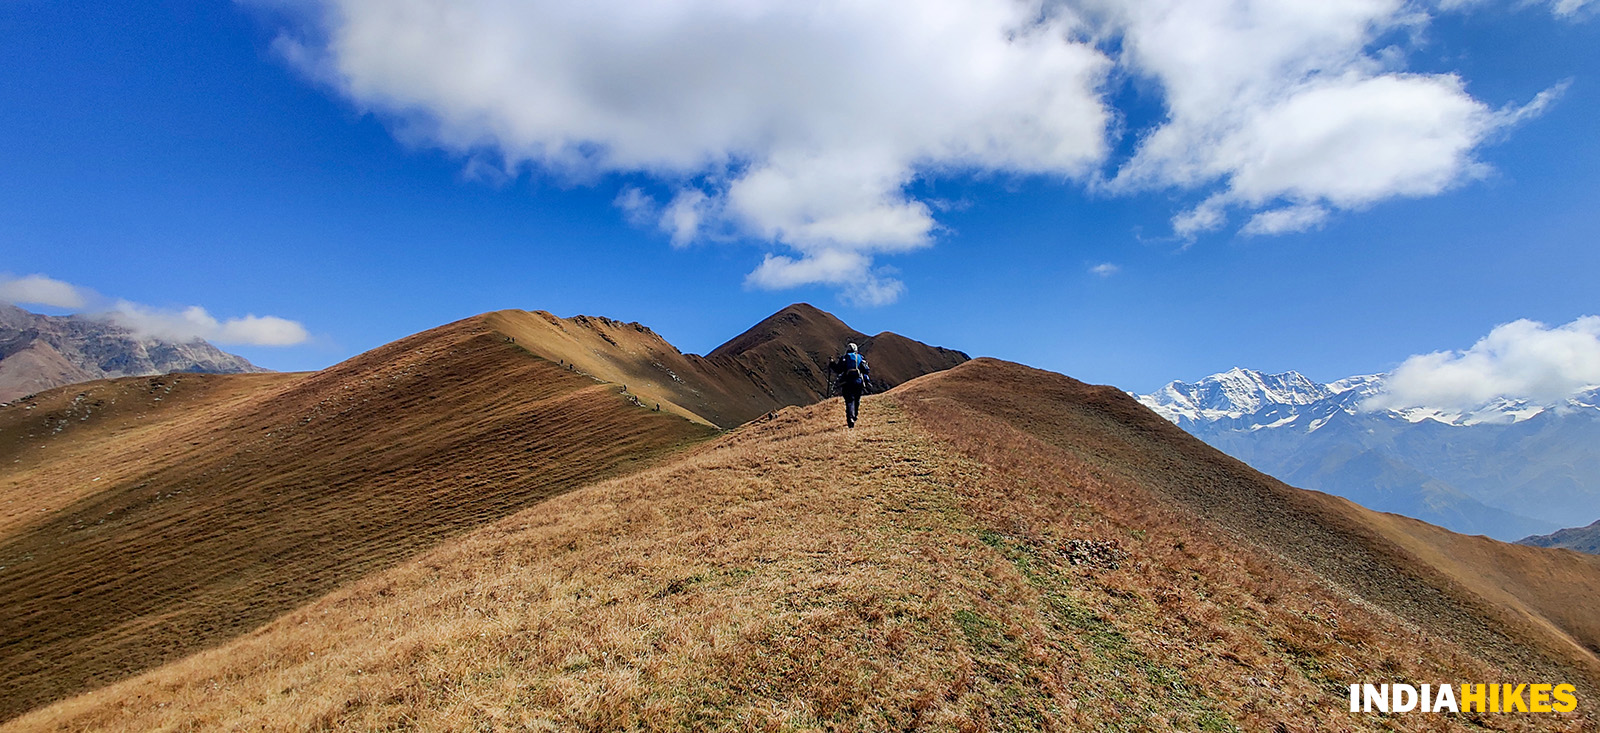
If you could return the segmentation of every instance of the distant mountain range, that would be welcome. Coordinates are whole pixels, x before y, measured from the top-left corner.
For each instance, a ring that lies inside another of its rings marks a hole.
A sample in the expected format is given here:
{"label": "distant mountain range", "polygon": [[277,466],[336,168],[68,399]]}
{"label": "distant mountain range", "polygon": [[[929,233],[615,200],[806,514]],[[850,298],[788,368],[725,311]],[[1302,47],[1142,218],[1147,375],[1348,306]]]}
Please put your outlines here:
{"label": "distant mountain range", "polygon": [[1190,383],[1174,381],[1152,394],[1137,396],[1143,404],[1215,447],[1290,484],[1343,496],[1370,508],[1407,515],[1465,533],[1482,534],[1508,541],[1589,522],[1600,516],[1600,418],[1600,387],[1555,404],[1501,398],[1466,410],[1419,407],[1396,410],[1364,408],[1367,400],[1386,391],[1384,375],[1362,375],[1321,384],[1293,371],[1275,374],[1237,368]]}
{"label": "distant mountain range", "polygon": [[1569,549],[1590,554],[1600,554],[1600,520],[1595,523],[1582,527],[1564,529],[1548,535],[1531,536],[1518,541],[1518,544],[1540,547]]}
{"label": "distant mountain range", "polygon": [[0,403],[67,384],[114,377],[155,375],[174,372],[245,373],[267,371],[236,355],[229,354],[202,340],[177,343],[142,336],[111,321],[80,316],[47,316],[33,313],[0,301]]}

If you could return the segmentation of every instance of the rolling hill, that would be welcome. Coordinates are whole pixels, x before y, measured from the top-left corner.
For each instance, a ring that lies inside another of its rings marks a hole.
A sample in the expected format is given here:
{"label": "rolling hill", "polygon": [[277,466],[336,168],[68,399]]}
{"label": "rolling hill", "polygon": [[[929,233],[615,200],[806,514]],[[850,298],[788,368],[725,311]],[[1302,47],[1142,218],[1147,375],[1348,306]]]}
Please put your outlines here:
{"label": "rolling hill", "polygon": [[[659,339],[634,325],[502,311],[417,335],[318,374],[185,378],[170,388],[143,379],[95,383],[127,392],[82,398],[64,389],[1,412],[0,442],[31,480],[6,473],[2,604],[30,612],[4,631],[5,668],[36,658],[78,660],[67,674],[10,677],[50,704],[9,721],[8,729],[415,728],[442,729],[1458,730],[1590,730],[1600,684],[1600,622],[1586,604],[1600,589],[1600,558],[1465,536],[1280,483],[1205,445],[1120,391],[993,359],[968,360],[867,398],[857,430],[843,430],[837,401],[756,410],[807,379],[808,368],[771,357],[760,381],[709,367],[805,350],[790,318],[702,359],[645,349]],[[1568,715],[1350,715],[1344,686],[1356,681],[1572,681],[1584,706]],[[141,634],[156,638],[182,618],[229,624],[241,598],[279,591],[281,602],[223,634],[190,624],[205,640],[107,672]],[[190,582],[121,597],[150,606],[25,655],[16,652],[38,634],[118,612],[94,598],[191,563]],[[99,572],[84,546],[113,537],[148,539],[125,565]],[[605,370],[672,403],[658,412],[581,373]],[[130,451],[84,471],[66,457],[93,446]],[[739,411],[771,415],[718,433],[704,424]],[[152,491],[160,471],[191,477],[182,495]],[[437,539],[393,549],[401,521]],[[224,490],[239,476],[290,478],[252,491]],[[232,517],[222,544],[207,545],[208,517]],[[310,433],[284,451],[267,448],[282,429]],[[237,559],[267,555],[268,571]],[[34,499],[22,484],[56,487]],[[201,501],[175,516],[156,509]],[[458,520],[427,519],[449,505]]]}
{"label": "rolling hill", "polygon": [[[820,399],[804,391],[820,367],[772,374],[741,350],[708,359],[682,355],[645,328],[604,319],[506,311],[477,317],[409,337],[314,374],[173,375],[100,381],[54,390],[0,411],[0,606],[8,611],[0,619],[0,716],[93,687],[239,635],[339,585],[580,484],[634,470],[716,433],[711,421],[759,415],[794,401]],[[855,332],[810,306],[795,306],[767,321],[763,348],[791,350]],[[910,342],[915,360],[884,359],[888,374],[910,375],[919,364],[956,354]],[[626,389],[675,398],[659,412]],[[685,376],[662,378],[661,363],[674,366]],[[809,313],[810,322],[790,323],[789,313]]]}

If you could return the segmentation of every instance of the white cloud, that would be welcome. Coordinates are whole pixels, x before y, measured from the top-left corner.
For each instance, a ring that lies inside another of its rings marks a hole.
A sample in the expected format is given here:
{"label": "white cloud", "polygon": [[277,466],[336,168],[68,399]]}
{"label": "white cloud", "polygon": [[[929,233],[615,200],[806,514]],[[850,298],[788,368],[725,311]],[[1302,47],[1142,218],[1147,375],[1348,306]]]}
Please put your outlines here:
{"label": "white cloud", "polygon": [[1219,229],[1226,223],[1225,202],[1221,196],[1212,196],[1194,208],[1180,213],[1173,218],[1172,223],[1175,235],[1191,242],[1197,234]]}
{"label": "white cloud", "polygon": [[16,304],[27,304],[66,309],[78,309],[86,307],[95,297],[92,292],[62,281],[53,279],[41,274],[33,274],[21,277],[0,276],[0,300]]}
{"label": "white cloud", "polygon": [[1580,11],[1589,5],[1592,0],[1555,0],[1552,4],[1552,10],[1557,16],[1566,17],[1570,17],[1575,15]]}
{"label": "white cloud", "polygon": [[39,274],[18,278],[0,276],[0,299],[16,303],[41,305],[81,312],[85,317],[113,321],[142,337],[180,343],[200,339],[227,345],[290,346],[306,342],[310,336],[302,324],[281,317],[248,315],[219,321],[201,306],[191,306],[177,310],[156,308],[124,300],[110,301],[91,290]]}
{"label": "white cloud", "polygon": [[1164,89],[1170,119],[1142,139],[1136,152],[1110,183],[1111,190],[1128,191],[1167,187],[1220,189],[1201,205],[1174,218],[1174,232],[1183,239],[1224,226],[1226,208],[1273,209],[1253,216],[1243,231],[1248,235],[1300,231],[1320,224],[1334,209],[1358,209],[1389,198],[1430,196],[1485,174],[1474,153],[1498,131],[1543,110],[1560,90],[1554,87],[1525,107],[1497,110],[1467,94],[1463,80],[1453,74],[1413,74],[1391,68],[1404,57],[1393,45],[1374,50],[1375,41],[1391,31],[1412,30],[1428,22],[1415,5],[1403,0],[1328,0],[1312,3],[1283,0],[1170,0],[1143,2],[1100,0],[1094,4],[1124,36],[1124,66],[1155,81]]}
{"label": "white cloud", "polygon": [[823,284],[839,287],[846,300],[863,305],[881,305],[895,302],[903,292],[904,286],[901,281],[872,270],[870,258],[862,253],[843,249],[823,249],[813,251],[798,259],[783,255],[767,255],[760,266],[746,277],[747,286],[765,289],[784,289],[811,284]]}
{"label": "white cloud", "polygon": [[[1555,16],[1570,20],[1575,18],[1579,12],[1591,4],[1592,0],[1521,0],[1520,5],[1549,5],[1552,12]],[[1478,5],[1486,4],[1489,0],[1441,0],[1440,7],[1449,10],[1453,10]]]}
{"label": "white cloud", "polygon": [[1251,219],[1240,231],[1246,235],[1271,235],[1305,231],[1320,226],[1326,219],[1329,213],[1327,209],[1316,205],[1294,205],[1257,213]]}
{"label": "white cloud", "polygon": [[613,205],[623,212],[625,219],[635,226],[642,226],[656,220],[659,216],[659,205],[654,199],[637,187],[633,186],[625,186],[614,200]]}
{"label": "white cloud", "polygon": [[702,221],[708,214],[712,204],[705,193],[697,189],[688,189],[678,193],[666,207],[659,220],[659,225],[662,230],[668,233],[674,246],[685,246],[696,239],[700,231]]}
{"label": "white cloud", "polygon": [[1557,402],[1600,384],[1600,316],[1586,316],[1554,328],[1526,319],[1500,325],[1466,351],[1447,351],[1411,356],[1387,378],[1388,393],[1369,400],[1365,406],[1374,409],[1416,407],[1467,409],[1501,397],[1527,399],[1546,404]]}
{"label": "white cloud", "polygon": [[1094,265],[1089,268],[1089,272],[1094,275],[1104,278],[1109,277],[1119,272],[1121,268],[1113,263],[1107,262]]}
{"label": "white cloud", "polygon": [[[804,271],[847,252],[862,269],[851,282],[870,282],[874,256],[927,246],[938,228],[928,204],[907,194],[906,186],[920,176],[957,172],[998,172],[1086,178],[1104,161],[1109,112],[1099,92],[1112,64],[1103,52],[1076,37],[1085,30],[1072,14],[1051,3],[999,0],[897,0],[803,3],[780,0],[596,0],[592,2],[469,0],[328,0],[314,5],[310,27],[279,38],[279,50],[315,78],[392,120],[399,135],[470,155],[491,148],[509,161],[575,173],[642,172],[681,190],[658,223],[680,245],[710,227],[769,241]],[[767,270],[752,279],[792,281]]]}
{"label": "white cloud", "polygon": [[[935,207],[912,192],[919,178],[967,174],[1047,175],[1124,193],[1175,188],[1203,201],[1173,218],[1174,233],[1186,239],[1227,226],[1229,210],[1244,210],[1246,235],[1302,231],[1335,214],[1397,197],[1431,196],[1485,174],[1476,153],[1500,131],[1546,108],[1559,86],[1522,107],[1499,109],[1472,96],[1457,75],[1407,73],[1406,56],[1439,6],[1413,0],[838,0],[593,0],[273,0],[304,9],[307,22],[280,35],[276,47],[309,76],[389,120],[400,139],[454,150],[469,161],[499,160],[505,172],[536,166],[587,180],[606,173],[642,174],[675,193],[665,206],[631,187],[616,202],[630,220],[662,229],[678,247],[714,232],[763,240],[774,250],[749,282],[873,282],[875,259],[928,246],[940,230]],[[1106,102],[1109,83],[1130,76],[1155,82],[1168,115],[1152,129],[1131,130],[1139,142],[1130,160],[1109,161],[1111,129],[1121,115]],[[1584,0],[1550,0],[1558,15],[1577,12]],[[846,277],[835,269],[847,260],[860,270]]]}
{"label": "white cloud", "polygon": [[305,342],[310,336],[303,326],[297,322],[273,316],[247,316],[220,321],[202,307],[192,306],[176,311],[157,309],[126,301],[118,301],[107,315],[109,319],[143,336],[171,342],[184,342],[202,339],[224,345],[288,346]]}

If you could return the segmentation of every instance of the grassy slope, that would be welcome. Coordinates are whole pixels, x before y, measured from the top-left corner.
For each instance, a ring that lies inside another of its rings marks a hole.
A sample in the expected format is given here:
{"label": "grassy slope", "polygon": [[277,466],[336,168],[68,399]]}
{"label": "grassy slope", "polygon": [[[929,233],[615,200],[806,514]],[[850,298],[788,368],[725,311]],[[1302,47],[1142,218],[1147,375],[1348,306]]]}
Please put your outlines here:
{"label": "grassy slope", "polygon": [[[380,727],[578,729],[1110,730],[1456,730],[1475,724],[1456,716],[1352,716],[1341,712],[1346,681],[1512,680],[1521,670],[1494,667],[1438,629],[1352,595],[1348,580],[1319,577],[1315,562],[1196,495],[1179,496],[1166,462],[1120,463],[1164,438],[1160,426],[1121,414],[1109,391],[984,360],[867,400],[862,428],[842,430],[838,402],[784,410],[648,470],[558,496],[391,570],[364,578],[229,644],[15,720],[8,728]],[[1489,716],[1478,721],[1511,730],[1585,730],[1584,718]],[[1216,481],[1255,481],[1214,452],[1194,456]],[[1372,554],[1376,573],[1394,558]],[[1271,501],[1302,507],[1292,494]]]}
{"label": "grassy slope", "polygon": [[0,718],[162,664],[238,636],[353,579],[580,484],[635,469],[713,432],[676,417],[632,406],[613,388],[529,355],[474,318],[406,339],[311,375],[182,375],[114,380],[64,387],[0,411],[0,609]]}
{"label": "grassy slope", "polygon": [[[954,370],[936,379],[940,397],[967,405],[966,414],[1026,427],[1027,432],[1098,468],[1102,475],[1149,489],[1168,502],[1175,501],[1247,538],[1306,566],[1357,595],[1495,658],[1523,676],[1571,676],[1592,695],[1600,694],[1600,620],[1586,600],[1600,595],[1600,559],[1460,535],[1401,516],[1371,512],[1338,497],[1290,488],[1218,452],[1155,415],[1115,388],[1088,386],[1056,374],[988,360],[979,368]],[[982,434],[983,428],[968,424],[963,434]]]}

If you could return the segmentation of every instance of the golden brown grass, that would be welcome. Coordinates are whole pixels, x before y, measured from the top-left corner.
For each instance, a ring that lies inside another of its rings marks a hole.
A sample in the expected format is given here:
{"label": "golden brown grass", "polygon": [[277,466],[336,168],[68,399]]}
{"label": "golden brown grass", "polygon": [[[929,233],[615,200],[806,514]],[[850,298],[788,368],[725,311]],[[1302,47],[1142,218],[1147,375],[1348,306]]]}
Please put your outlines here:
{"label": "golden brown grass", "polygon": [[[713,359],[684,355],[643,326],[584,316],[563,320],[542,312],[503,311],[464,320],[374,350],[319,373],[286,375],[186,375],[102,381],[52,391],[0,411],[0,684],[0,719],[222,643],[362,575],[385,568],[445,540],[574,487],[640,469],[683,446],[715,434],[711,424],[735,424],[785,404],[812,401],[821,393],[824,362],[851,331],[835,317],[797,305],[756,326]],[[888,334],[880,369],[890,379],[906,379],[966,358]]]}
{"label": "golden brown grass", "polygon": [[165,376],[98,381],[54,390],[0,410],[0,537],[9,536],[86,497],[125,482],[128,476],[204,454],[195,444],[209,435],[215,410],[230,410],[268,390],[304,376],[289,374],[203,375],[176,374]]}
{"label": "golden brown grass", "polygon": [[[1112,464],[1144,426],[1098,409],[1076,383],[1043,383],[1033,408],[1016,409],[1002,393],[1019,373],[987,361],[866,400],[861,427],[842,429],[838,401],[783,411],[644,471],[559,495],[390,570],[369,576],[223,646],[13,720],[6,729],[207,730],[211,729],[644,730],[1463,730],[1586,730],[1586,716],[1351,715],[1344,712],[1344,683],[1385,681],[1502,681],[1518,673],[1449,638],[1454,627],[1434,628],[1368,599],[1299,556],[1193,498],[1174,498],[1159,465]],[[1069,436],[1061,412],[1104,425]],[[1231,468],[1206,457],[1218,480]]]}
{"label": "golden brown grass", "polygon": [[0,625],[0,718],[223,643],[367,573],[390,566],[444,540],[582,484],[636,469],[713,432],[679,418],[632,406],[613,388],[531,356],[475,321],[465,321],[398,342],[319,373],[307,375],[181,375],[106,381],[54,390],[32,403],[0,409]]}
{"label": "golden brown grass", "polygon": [[[1158,503],[1180,505],[1248,540],[1295,561],[1359,597],[1474,650],[1512,672],[1525,677],[1568,676],[1592,697],[1600,693],[1600,663],[1592,648],[1600,623],[1587,600],[1600,594],[1600,558],[1526,548],[1477,537],[1464,537],[1412,519],[1372,512],[1337,497],[1290,488],[1223,455],[1145,409],[1118,389],[1085,385],[1063,376],[989,360],[927,379],[909,392],[928,391],[934,400],[963,405],[968,416],[1019,426],[1105,477],[1152,492]],[[982,434],[981,429],[949,430],[950,435]]]}

